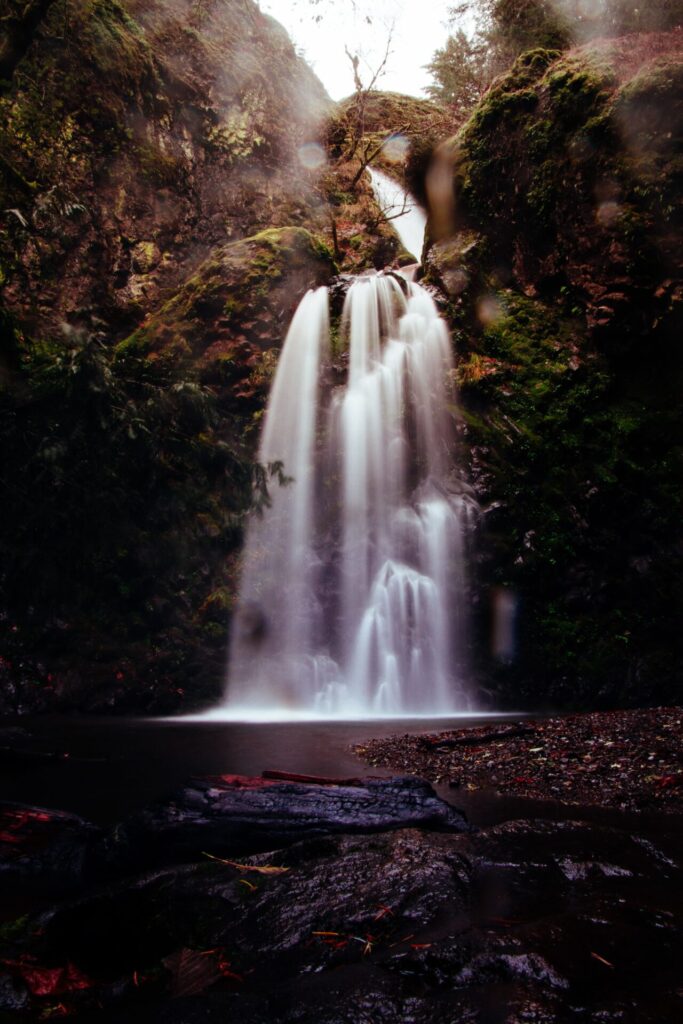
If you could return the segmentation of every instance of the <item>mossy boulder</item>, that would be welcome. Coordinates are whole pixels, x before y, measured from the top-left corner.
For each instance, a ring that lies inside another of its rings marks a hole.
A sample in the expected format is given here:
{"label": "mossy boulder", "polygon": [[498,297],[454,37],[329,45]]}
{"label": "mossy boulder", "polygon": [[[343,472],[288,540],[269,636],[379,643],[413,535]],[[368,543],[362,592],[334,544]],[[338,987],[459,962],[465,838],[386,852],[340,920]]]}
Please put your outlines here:
{"label": "mossy boulder", "polygon": [[323,239],[301,227],[270,228],[251,237],[216,249],[171,298],[118,348],[123,352],[134,352],[149,358],[198,368],[204,381],[237,389],[240,395],[265,399],[279,349],[296,307],[307,290],[327,283],[337,270],[332,255]]}
{"label": "mossy boulder", "polygon": [[571,294],[572,304],[583,312],[590,334],[622,351],[651,332],[672,339],[681,327],[680,245],[682,213],[680,181],[680,155],[683,130],[683,30],[599,41],[564,54],[537,49],[521,56],[509,73],[496,81],[460,133],[441,151],[441,163],[453,168],[453,196],[437,196],[430,215],[433,241],[464,230],[482,233],[486,239],[486,255],[479,268],[528,294],[543,297]]}

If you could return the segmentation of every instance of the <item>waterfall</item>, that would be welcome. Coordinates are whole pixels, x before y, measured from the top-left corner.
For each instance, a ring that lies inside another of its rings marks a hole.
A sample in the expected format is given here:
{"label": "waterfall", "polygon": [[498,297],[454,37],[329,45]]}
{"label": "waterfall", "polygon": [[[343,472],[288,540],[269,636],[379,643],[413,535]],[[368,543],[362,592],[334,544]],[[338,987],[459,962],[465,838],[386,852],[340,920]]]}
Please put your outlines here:
{"label": "waterfall", "polygon": [[368,170],[376,199],[385,216],[390,219],[392,224],[400,238],[404,249],[415,257],[415,263],[420,261],[424,240],[426,225],[426,215],[414,199],[403,190],[400,185],[385,174],[369,166]]}
{"label": "waterfall", "polygon": [[464,648],[464,537],[471,508],[453,464],[449,395],[452,388],[452,357],[449,336],[429,294],[420,286],[385,273],[356,278],[347,293],[339,330],[344,351],[331,353],[327,290],[322,287],[304,296],[286,337],[268,404],[258,459],[264,464],[281,461],[290,483],[270,486],[271,504],[250,518],[244,550],[241,587],[233,623],[225,710],[363,717],[377,715],[446,714],[469,709]]}

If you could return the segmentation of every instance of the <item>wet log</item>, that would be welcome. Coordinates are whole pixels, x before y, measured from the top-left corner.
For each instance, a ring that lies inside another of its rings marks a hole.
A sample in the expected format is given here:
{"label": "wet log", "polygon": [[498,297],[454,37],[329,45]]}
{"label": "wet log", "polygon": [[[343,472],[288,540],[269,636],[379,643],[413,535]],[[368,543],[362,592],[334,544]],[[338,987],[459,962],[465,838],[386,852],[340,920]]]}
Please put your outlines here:
{"label": "wet log", "polygon": [[420,737],[420,745],[431,750],[442,748],[455,748],[469,746],[478,746],[494,742],[536,735],[536,728],[526,727],[514,727],[485,733],[475,734],[469,733],[451,737]]}

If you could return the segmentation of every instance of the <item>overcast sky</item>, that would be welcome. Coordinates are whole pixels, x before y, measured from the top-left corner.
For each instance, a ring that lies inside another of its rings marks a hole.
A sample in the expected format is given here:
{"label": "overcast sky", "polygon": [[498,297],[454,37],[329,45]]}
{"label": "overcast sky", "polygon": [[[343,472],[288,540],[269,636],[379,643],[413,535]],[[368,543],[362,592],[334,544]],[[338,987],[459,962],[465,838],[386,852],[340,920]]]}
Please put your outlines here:
{"label": "overcast sky", "polygon": [[421,96],[430,79],[423,67],[431,58],[436,48],[442,45],[448,33],[445,26],[448,8],[454,2],[447,0],[364,0],[317,0],[260,0],[261,9],[274,17],[286,27],[295,45],[302,51],[333,99],[337,100],[349,95],[353,90],[352,68],[343,47],[361,56],[361,75],[365,85],[381,62],[386,46],[389,32],[393,23],[391,52],[386,71],[377,84],[377,88]]}

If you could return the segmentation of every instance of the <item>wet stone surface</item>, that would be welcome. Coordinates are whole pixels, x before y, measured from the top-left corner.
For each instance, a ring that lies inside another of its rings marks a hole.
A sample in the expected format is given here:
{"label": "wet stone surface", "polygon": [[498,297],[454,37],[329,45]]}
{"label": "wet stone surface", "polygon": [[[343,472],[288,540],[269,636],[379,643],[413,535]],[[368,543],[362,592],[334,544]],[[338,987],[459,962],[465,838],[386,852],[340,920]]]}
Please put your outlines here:
{"label": "wet stone surface", "polygon": [[[325,789],[328,808],[356,806],[373,782],[359,779],[359,786],[311,786],[311,803],[317,803],[316,834],[264,851],[231,856],[213,843],[219,836],[210,815],[193,821],[194,855],[182,847],[184,863],[170,863],[156,847],[158,863],[121,874],[121,865],[104,864],[113,874],[84,882],[80,898],[47,900],[2,927],[0,1005],[9,1020],[69,1015],[92,1021],[188,1024],[238,1019],[245,1024],[380,1024],[384,1022],[510,1024],[521,1022],[666,1022],[681,1019],[679,957],[683,919],[683,840],[673,816],[664,818],[662,828],[646,833],[577,821],[515,820],[464,832],[460,818],[449,827],[449,811],[428,788],[414,780],[388,780],[385,791],[399,808],[417,798],[432,809],[431,820],[409,828],[397,813],[395,829],[385,817],[381,832],[355,819],[356,832],[340,831],[329,812],[326,825],[319,812]],[[275,794],[285,802],[291,789],[294,821],[301,784],[243,782],[244,792]],[[203,810],[216,779],[189,787]],[[181,797],[150,810],[148,822],[160,821],[161,808],[180,807]]]}
{"label": "wet stone surface", "polygon": [[113,861],[132,864],[155,863],[191,859],[209,845],[216,853],[231,854],[271,849],[303,839],[335,833],[372,832],[411,826],[461,831],[468,828],[464,815],[437,797],[429,783],[413,778],[344,780],[342,785],[291,782],[231,775],[193,780],[170,801],[153,805],[111,831],[106,841],[108,855]]}

